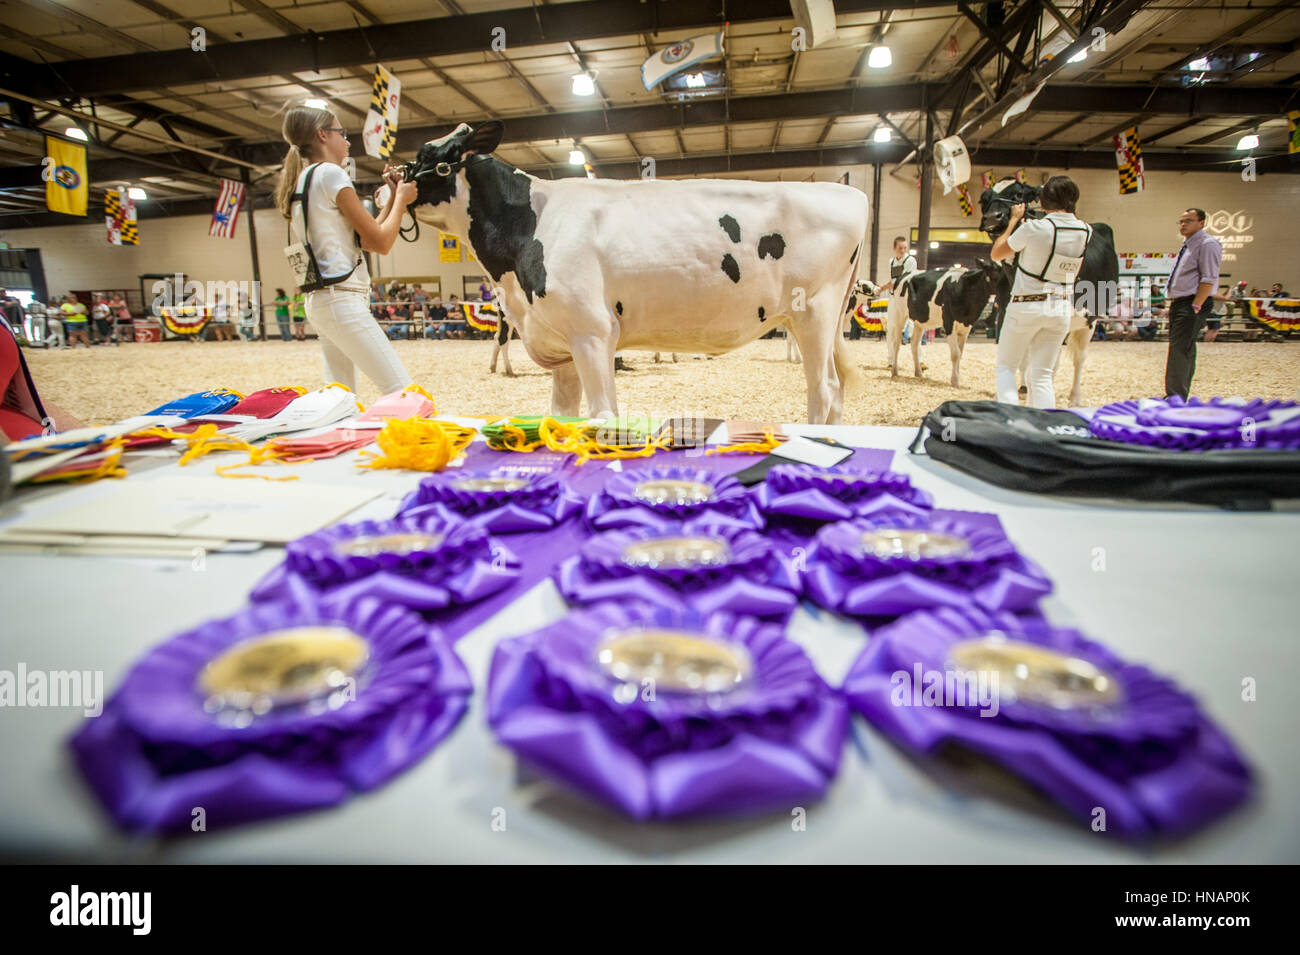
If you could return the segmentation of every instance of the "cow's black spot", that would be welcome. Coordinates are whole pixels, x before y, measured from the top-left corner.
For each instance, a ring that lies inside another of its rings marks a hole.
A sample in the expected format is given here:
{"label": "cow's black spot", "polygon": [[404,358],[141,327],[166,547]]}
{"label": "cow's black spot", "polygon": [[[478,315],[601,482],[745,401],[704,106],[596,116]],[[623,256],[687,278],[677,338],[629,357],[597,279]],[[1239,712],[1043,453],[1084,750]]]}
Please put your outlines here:
{"label": "cow's black spot", "polygon": [[760,321],[765,320],[765,309],[761,305],[758,309],[758,317]]}
{"label": "cow's black spot", "polygon": [[760,258],[771,256],[774,260],[782,258],[785,248],[785,241],[780,233],[771,233],[761,237],[758,244],[758,254]]}
{"label": "cow's black spot", "polygon": [[849,262],[850,264],[854,263],[859,252],[861,247],[860,243],[859,246],[855,248],[854,252],[851,254]]}
{"label": "cow's black spot", "polygon": [[617,314],[621,316],[623,313],[623,307],[621,301],[617,301],[615,306]]}
{"label": "cow's black spot", "polygon": [[740,274],[739,265],[732,255],[728,253],[724,255],[721,264],[721,269],[733,282],[738,283],[740,279]]}
{"label": "cow's black spot", "polygon": [[506,272],[513,271],[530,304],[546,294],[546,273],[542,243],[535,236],[537,220],[530,201],[531,177],[518,174],[513,167],[491,156],[474,156],[463,167],[471,189],[468,201],[470,244],[495,281],[499,281]]}
{"label": "cow's black spot", "polygon": [[741,238],[740,229],[737,220],[727,213],[718,220],[719,224],[727,234],[733,243],[739,243]]}

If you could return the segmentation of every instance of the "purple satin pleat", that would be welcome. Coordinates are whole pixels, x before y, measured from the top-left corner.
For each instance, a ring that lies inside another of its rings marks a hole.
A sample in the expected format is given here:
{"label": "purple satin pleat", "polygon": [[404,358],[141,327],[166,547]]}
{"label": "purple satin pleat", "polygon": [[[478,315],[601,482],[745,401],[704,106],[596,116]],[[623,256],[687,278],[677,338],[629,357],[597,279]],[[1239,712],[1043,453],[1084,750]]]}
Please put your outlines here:
{"label": "purple satin pleat", "polygon": [[[497,644],[488,682],[488,720],[498,738],[528,763],[636,819],[757,811],[821,798],[837,770],[849,719],[844,701],[825,686],[800,648],[783,637],[779,627],[753,618],[651,607],[643,604],[602,604],[572,613],[556,625]],[[755,671],[746,685],[720,696],[660,693],[655,699],[615,699],[616,683],[596,669],[595,646],[611,632],[642,627],[666,627],[742,644],[754,660]]]}
{"label": "purple satin pleat", "polygon": [[[1105,810],[1105,830],[1130,839],[1182,834],[1213,821],[1248,799],[1252,789],[1251,772],[1225,736],[1208,720],[1187,694],[1142,666],[1126,662],[1073,630],[1053,627],[1044,620],[967,608],[915,613],[877,631],[846,677],[843,691],[851,706],[899,745],[930,754],[954,743],[988,757],[1041,790],[1085,826],[1094,824],[1098,807]],[[909,685],[918,666],[924,673],[943,673],[950,647],[959,642],[984,637],[991,633],[1003,633],[1008,639],[1036,644],[1088,661],[1119,681],[1120,699],[1098,709],[1057,709],[1012,698],[1001,702],[996,715],[975,705],[920,705],[898,688]]]}
{"label": "purple satin pleat", "polygon": [[[311,592],[307,604],[288,599],[258,606],[178,635],[147,654],[127,676],[99,717],[87,719],[68,743],[84,778],[116,823],[127,830],[158,833],[189,830],[200,817],[205,828],[215,828],[338,804],[352,792],[378,787],[420,759],[453,729],[467,708],[472,687],[468,672],[441,636],[412,612],[371,599],[324,598]],[[275,630],[312,625],[343,626],[367,641],[371,659],[353,697],[319,713],[303,709],[272,711],[241,727],[222,723],[207,711],[194,682],[205,664],[239,642]]]}

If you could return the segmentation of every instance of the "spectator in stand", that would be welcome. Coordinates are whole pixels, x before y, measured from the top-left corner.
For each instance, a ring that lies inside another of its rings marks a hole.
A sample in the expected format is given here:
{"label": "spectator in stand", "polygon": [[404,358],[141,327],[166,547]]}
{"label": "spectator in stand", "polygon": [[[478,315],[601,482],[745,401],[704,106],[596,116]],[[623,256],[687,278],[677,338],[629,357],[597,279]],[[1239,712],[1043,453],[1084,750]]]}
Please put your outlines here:
{"label": "spectator in stand", "polygon": [[385,308],[386,293],[381,282],[377,282],[372,288],[371,295],[371,308],[372,314],[377,321],[382,321],[388,317]]}
{"label": "spectator in stand", "polygon": [[388,328],[388,338],[393,339],[404,339],[409,338],[411,301],[410,294],[404,285],[399,288],[393,308],[393,315],[394,323]]}
{"label": "spectator in stand", "polygon": [[425,336],[429,339],[442,340],[446,338],[447,331],[446,327],[447,315],[447,309],[442,305],[440,296],[435,295],[427,313]]}
{"label": "spectator in stand", "polygon": [[291,331],[290,310],[291,301],[286,292],[283,288],[277,288],[273,303],[275,307],[275,315],[280,334],[281,340],[285,342],[291,340],[292,335]]}
{"label": "spectator in stand", "polygon": [[429,298],[428,293],[424,291],[421,284],[415,284],[413,288],[411,296],[412,308],[412,317],[414,317],[417,310],[422,318],[427,319],[428,314]]}
{"label": "spectator in stand", "polygon": [[89,318],[86,306],[69,296],[63,298],[60,308],[64,325],[64,330],[70,346],[75,348],[78,343],[82,344],[89,348],[90,344],[88,328]]}
{"label": "spectator in stand", "polygon": [[0,311],[9,322],[15,333],[26,335],[26,331],[24,319],[26,314],[20,300],[10,294],[6,288],[0,288]]}
{"label": "spectator in stand", "polygon": [[1137,332],[1134,326],[1135,315],[1132,294],[1128,292],[1122,292],[1114,311],[1114,321],[1108,323],[1110,327],[1109,336],[1118,341],[1130,341],[1137,337]]}
{"label": "spectator in stand", "polygon": [[118,344],[112,325],[112,311],[108,303],[103,297],[95,299],[92,311],[95,327],[97,343],[102,344],[111,341],[114,345]]}
{"label": "spectator in stand", "polygon": [[47,336],[46,323],[46,305],[33,297],[28,303],[25,309],[25,328],[28,341],[33,344],[44,343]]}
{"label": "spectator in stand", "polygon": [[215,341],[231,341],[234,337],[233,327],[229,319],[230,305],[226,299],[220,292],[215,292],[211,310],[212,316],[210,325],[213,330]]}
{"label": "spectator in stand", "polygon": [[1274,283],[1270,290],[1269,298],[1274,299],[1291,299],[1290,293],[1284,289],[1282,283]]}
{"label": "spectator in stand", "polygon": [[447,319],[449,327],[447,335],[451,338],[462,339],[466,337],[466,324],[464,312],[458,300],[458,295],[452,294],[447,306]]}

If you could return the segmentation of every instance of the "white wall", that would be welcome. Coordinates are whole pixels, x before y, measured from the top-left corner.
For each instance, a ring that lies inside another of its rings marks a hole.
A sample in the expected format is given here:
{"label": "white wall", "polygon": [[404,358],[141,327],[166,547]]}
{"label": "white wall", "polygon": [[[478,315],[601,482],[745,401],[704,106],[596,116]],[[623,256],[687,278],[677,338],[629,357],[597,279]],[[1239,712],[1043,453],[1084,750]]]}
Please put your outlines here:
{"label": "white wall", "polygon": [[[1230,172],[1150,172],[1144,193],[1120,197],[1114,170],[1069,170],[1082,192],[1078,213],[1089,221],[1107,221],[1115,230],[1118,251],[1173,252],[1178,248],[1177,216],[1189,205],[1239,215],[1240,248],[1225,248],[1224,272],[1261,288],[1279,282],[1300,295],[1300,257],[1297,253],[1293,218],[1300,205],[1300,175],[1270,174],[1248,184],[1235,169]],[[139,273],[182,271],[196,281],[251,281],[252,269],[245,220],[233,240],[208,237],[208,215],[142,220],[140,247],[107,245],[103,223],[31,229],[0,229],[0,239],[13,247],[40,247],[51,294],[66,294],[70,289],[137,287]],[[446,293],[461,291],[461,275],[484,273],[478,262],[440,263],[437,231],[423,226],[418,243],[399,242],[389,256],[373,257],[375,276],[439,275]],[[916,222],[919,199],[912,166],[893,176],[887,171],[882,184],[878,275],[886,275],[892,236],[907,235]],[[280,251],[285,244],[284,222],[274,210],[256,212],[263,289],[268,300],[276,286],[290,287],[290,271]],[[784,170],[782,178],[834,180],[848,170],[851,185],[871,195],[871,166],[849,167]],[[945,196],[936,184],[931,217],[932,227],[971,227],[977,224],[978,206],[972,219],[961,216],[955,193]],[[1062,169],[1026,168],[1028,181],[1036,184]],[[974,199],[978,199],[979,173],[988,167],[976,164],[971,186]],[[776,178],[776,172],[735,175],[729,178]],[[996,177],[1016,170],[994,167]]]}

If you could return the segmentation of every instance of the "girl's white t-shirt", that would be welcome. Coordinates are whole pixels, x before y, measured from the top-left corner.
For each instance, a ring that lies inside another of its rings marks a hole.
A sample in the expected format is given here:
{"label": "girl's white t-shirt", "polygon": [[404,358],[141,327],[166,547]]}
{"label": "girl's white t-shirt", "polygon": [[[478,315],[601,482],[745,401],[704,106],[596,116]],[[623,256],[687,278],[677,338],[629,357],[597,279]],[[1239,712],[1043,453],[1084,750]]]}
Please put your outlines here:
{"label": "girl's white t-shirt", "polygon": [[[349,288],[356,286],[368,289],[370,277],[352,226],[338,208],[337,195],[343,188],[352,188],[353,184],[341,167],[328,161],[316,165],[311,185],[311,194],[305,198],[310,204],[309,216],[310,232],[308,239],[323,278],[331,278],[353,272],[341,286]],[[293,232],[301,242],[303,235],[302,206],[295,203],[293,210]],[[304,170],[297,180],[295,191],[301,192],[308,170]]]}

